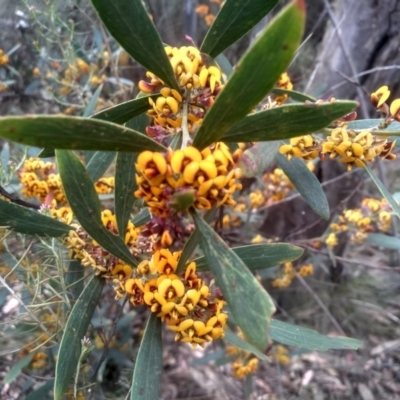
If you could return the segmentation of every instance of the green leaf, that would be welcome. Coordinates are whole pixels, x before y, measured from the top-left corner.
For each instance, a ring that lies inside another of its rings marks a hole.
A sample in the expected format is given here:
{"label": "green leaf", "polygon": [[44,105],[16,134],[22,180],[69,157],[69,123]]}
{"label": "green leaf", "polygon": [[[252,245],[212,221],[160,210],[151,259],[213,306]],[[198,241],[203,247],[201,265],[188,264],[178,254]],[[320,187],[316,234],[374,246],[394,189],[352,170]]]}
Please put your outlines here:
{"label": "green leaf", "polygon": [[272,319],[270,332],[271,338],[275,341],[286,345],[298,347],[310,350],[325,351],[332,349],[345,349],[356,350],[363,344],[360,341],[352,338],[342,337],[330,337],[320,334],[316,331],[311,329],[297,326],[274,319]]}
{"label": "green leaf", "polygon": [[129,264],[136,266],[138,263],[131,254],[121,237],[115,235],[106,229],[101,220],[101,207],[99,199],[92,182],[83,165],[78,158],[72,151],[56,150],[57,161],[64,190],[69,204],[75,216],[85,231],[105,249],[115,256]]}
{"label": "green leaf", "polygon": [[275,7],[279,0],[243,0],[239,1],[233,0],[227,0],[217,15],[217,16],[207,33],[205,38],[201,46],[200,51],[210,55],[214,58],[252,29],[255,25]]}
{"label": "green leaf", "polygon": [[97,151],[86,165],[86,169],[89,175],[93,182],[95,182],[102,177],[111,164],[115,158],[117,152],[101,151]]}
{"label": "green leaf", "polygon": [[296,101],[303,102],[309,101],[314,103],[317,100],[313,97],[297,91],[290,90],[278,88],[275,88],[270,91],[278,96],[283,95],[287,95],[291,98]]}
{"label": "green leaf", "polygon": [[190,361],[189,365],[192,367],[197,367],[202,365],[207,364],[220,358],[224,356],[225,356],[225,349],[221,348],[217,350],[216,351],[207,353],[203,356],[199,358],[195,358]]}
{"label": "green leaf", "polygon": [[148,70],[152,72],[169,86],[179,91],[179,87],[176,78],[160,37],[141,0],[120,0],[116,1],[102,0],[91,0],[100,18],[111,34],[117,41],[134,59]]}
{"label": "green leaf", "polygon": [[105,279],[94,275],[76,302],[73,308],[65,326],[59,349],[55,373],[54,396],[56,400],[62,399],[65,392],[77,367],[81,351],[81,341],[85,335],[95,310],[100,300],[103,288],[106,281]]}
{"label": "green leaf", "polygon": [[[349,129],[360,131],[363,130],[371,129],[371,133],[374,135],[400,136],[400,123],[396,121],[392,122],[387,128],[381,129],[383,128],[378,128],[380,124],[385,121],[382,119],[365,119],[363,120],[359,120],[351,121],[346,124]],[[391,139],[392,140],[395,138]]]}
{"label": "green leaf", "polygon": [[50,115],[51,116],[35,115],[30,116],[12,117],[6,117],[0,118],[0,136],[13,141],[29,146],[64,149],[96,150],[111,151],[120,151],[139,152],[144,150],[165,151],[165,147],[146,136],[130,129],[113,123],[92,119],[77,117]]}
{"label": "green leaf", "polygon": [[49,391],[53,388],[54,383],[54,379],[49,379],[42,385],[34,391],[28,395],[26,396],[25,400],[44,400],[50,397],[45,395],[47,395]]}
{"label": "green leaf", "polygon": [[214,60],[217,65],[228,78],[232,75],[233,71],[233,67],[225,55],[221,53]]}
{"label": "green leaf", "polygon": [[119,152],[117,157],[115,177],[115,211],[118,229],[121,236],[125,237],[126,228],[131,214],[134,201],[135,201],[134,192],[137,188],[135,176],[135,164],[137,157],[137,153],[131,153]]}
{"label": "green leaf", "polygon": [[31,353],[26,356],[14,364],[13,366],[7,374],[4,379],[4,385],[10,384],[11,383],[19,376],[22,371],[22,369],[26,367],[30,364],[35,353]]}
{"label": "green leaf", "polygon": [[59,221],[28,208],[0,199],[0,226],[25,234],[52,237],[59,237],[69,233],[73,228]]}
{"label": "green leaf", "polygon": [[388,249],[395,250],[399,250],[400,248],[400,238],[383,234],[381,233],[369,233],[365,242],[368,243],[375,244],[375,245]]}
{"label": "green leaf", "polygon": [[148,208],[146,207],[144,208],[142,208],[139,213],[135,215],[132,219],[132,223],[133,223],[135,227],[139,227],[145,224],[150,221],[151,217],[151,215]]}
{"label": "green leaf", "polygon": [[[119,124],[123,124],[136,117],[144,113],[152,107],[149,104],[149,98],[155,98],[159,96],[158,93],[157,95],[153,95],[138,97],[134,99],[117,105],[101,111],[91,116],[91,118],[96,119],[103,120],[114,123]],[[134,129],[133,127],[130,128]]]}
{"label": "green leaf", "polygon": [[55,155],[54,149],[50,148],[44,148],[38,155],[39,158],[47,158],[54,157]]}
{"label": "green leaf", "polygon": [[278,165],[288,177],[289,179],[309,206],[320,216],[325,219],[329,219],[330,211],[328,202],[320,183],[316,177],[308,168],[302,159],[294,157],[289,161],[282,154],[277,154],[275,159]]}
{"label": "green leaf", "polygon": [[[272,243],[270,244],[257,244],[237,247],[232,249],[236,254],[250,270],[256,270],[268,268],[295,260],[303,254],[303,249],[296,246],[284,243]],[[196,264],[196,271],[209,271],[210,268],[205,257],[203,256],[193,260]]]}
{"label": "green leaf", "polygon": [[400,218],[400,208],[398,204],[395,199],[394,199],[390,193],[368,165],[366,165],[365,169],[366,169],[369,175],[383,196],[387,201],[398,218]]}
{"label": "green leaf", "polygon": [[244,263],[229,247],[219,236],[197,213],[193,212],[192,215],[194,219],[195,225],[200,234],[200,245],[208,262],[211,271],[226,300],[232,315],[236,322],[243,332],[249,343],[263,351],[267,346],[269,341],[268,336],[268,329],[271,317],[275,311],[275,307],[271,298]]}
{"label": "green leaf", "polygon": [[[194,230],[186,242],[181,253],[176,270],[176,274],[177,274],[183,271],[186,265],[187,260],[189,259],[195,250],[200,240],[200,233],[198,230]],[[203,218],[207,222],[211,222],[214,218],[217,212],[217,208],[213,208],[206,212]]]}
{"label": "green leaf", "polygon": [[[133,205],[135,200],[134,193],[138,187],[136,182],[135,173],[135,164],[137,157],[137,153],[131,153],[119,152],[117,158],[115,173],[115,194],[114,198],[116,219],[119,232],[122,238],[124,238],[128,221],[130,217]],[[127,122],[127,126],[132,129],[136,130],[140,132],[144,132],[146,127],[149,123],[149,118],[143,114]]]}
{"label": "green leaf", "polygon": [[94,112],[99,98],[102,90],[103,88],[103,84],[101,84],[96,90],[85,108],[85,109],[82,116],[84,117],[88,117],[92,115]]}
{"label": "green leaf", "polygon": [[65,282],[68,287],[68,291],[71,295],[71,299],[78,299],[82,292],[84,288],[84,268],[79,260],[73,260],[69,262],[68,270],[65,276]]}
{"label": "green leaf", "polygon": [[333,121],[349,113],[357,107],[358,103],[350,101],[340,101],[333,103],[316,105],[314,104],[294,104],[286,105],[251,114],[232,126],[223,136],[221,140],[225,142],[247,142],[270,141],[295,137],[310,134],[326,127]]}
{"label": "green leaf", "polygon": [[134,371],[131,393],[131,400],[159,400],[159,395],[160,383],[162,368],[162,328],[161,319],[156,316],[156,314],[152,313],[148,321],[144,335],[140,345],[139,351]]}
{"label": "green leaf", "polygon": [[255,391],[254,375],[252,372],[245,377],[244,384],[244,400],[250,400],[254,397],[253,394]]}
{"label": "green leaf", "polygon": [[238,166],[241,170],[243,176],[249,178],[262,175],[264,173],[274,160],[277,153],[282,144],[282,141],[271,141],[267,142],[259,142],[250,148],[244,151],[242,156],[239,161]]}
{"label": "green leaf", "polygon": [[[122,124],[137,116],[146,112],[149,108],[149,98],[154,98],[158,97],[158,93],[157,95],[141,96],[129,101],[117,105],[101,111],[93,115],[92,115],[94,108],[90,107],[89,106],[94,98],[93,96],[86,109],[83,116],[95,119],[102,120],[118,124]],[[41,152],[38,157],[42,158],[55,157],[54,149],[45,148]],[[90,162],[90,158],[85,161]],[[129,128],[135,129],[133,126]],[[86,153],[85,158],[86,160]]]}
{"label": "green leaf", "polygon": [[215,102],[206,115],[194,139],[193,145],[201,149],[214,142],[219,140],[230,127],[243,118],[264,98],[277,82],[282,72],[288,67],[302,36],[304,21],[303,1],[297,0],[287,7],[273,20],[264,32],[260,35],[251,48],[242,58],[237,65],[234,72],[223,89],[218,95]]}
{"label": "green leaf", "polygon": [[236,335],[236,334],[229,329],[224,329],[225,336],[224,337],[225,340],[235,346],[247,352],[252,353],[262,360],[269,360],[269,357],[264,354],[265,353],[260,352],[257,348],[253,346],[245,340]]}

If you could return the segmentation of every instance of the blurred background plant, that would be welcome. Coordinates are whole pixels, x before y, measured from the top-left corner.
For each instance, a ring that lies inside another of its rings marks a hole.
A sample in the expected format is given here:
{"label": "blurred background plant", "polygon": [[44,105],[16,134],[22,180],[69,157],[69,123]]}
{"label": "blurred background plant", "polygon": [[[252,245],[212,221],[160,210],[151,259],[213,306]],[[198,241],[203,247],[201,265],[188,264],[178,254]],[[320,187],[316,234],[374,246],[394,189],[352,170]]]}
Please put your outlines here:
{"label": "blurred background plant", "polygon": [[[215,230],[231,245],[285,241],[306,248],[305,255],[298,260],[260,271],[256,274],[273,295],[280,317],[331,335],[349,335],[363,340],[364,345],[358,353],[342,351],[319,353],[275,344],[269,354],[271,361],[260,361],[249,352],[219,343],[194,352],[173,342],[173,336],[169,331],[163,359],[163,398],[240,398],[261,395],[307,398],[395,398],[400,395],[398,341],[400,314],[398,305],[400,241],[397,237],[397,222],[392,221],[390,208],[359,168],[347,174],[339,163],[329,160],[322,163],[317,160],[307,165],[325,188],[332,214],[328,222],[313,213],[294,190],[292,182],[278,165],[271,164],[261,176],[243,179],[243,190],[235,207],[218,220]],[[2,31],[0,45],[0,115],[17,115],[29,113],[48,113],[85,116],[136,97],[138,91],[137,84],[146,72],[124,51],[103,27],[89,2],[81,1],[6,2],[0,3]],[[1,233],[0,298],[2,397],[7,398],[28,398],[36,393],[50,393],[60,337],[70,310],[83,288],[83,273],[56,239],[35,238],[3,229]],[[351,2],[336,0],[334,10],[330,3],[309,0],[306,38],[288,72],[294,87],[318,98],[335,97],[360,100],[359,116],[378,117],[369,100],[370,94],[383,84],[391,85],[393,98],[399,95],[399,83],[394,77],[400,60],[393,49],[400,34],[397,24],[379,24],[385,17],[394,22],[400,10],[396,2],[385,1],[378,6],[371,3],[361,11]],[[146,316],[144,307],[126,312],[128,305],[115,303],[113,289],[106,286],[87,335],[69,398],[126,398]],[[146,7],[165,41],[175,45],[199,43],[221,6],[219,1],[163,1],[147,0]],[[53,176],[37,174],[33,193],[23,179],[27,160],[38,155],[39,150],[1,141],[1,179],[2,197],[38,209],[51,190],[58,189],[55,167],[49,167]],[[375,168],[382,182],[398,197],[399,184],[396,172],[398,161],[382,164],[379,159]],[[268,17],[225,53],[233,65],[268,21]],[[95,186],[106,208],[112,198],[114,165]],[[357,22],[363,18],[376,20],[367,36]],[[366,35],[370,40],[368,50],[358,55]],[[59,213],[68,219],[68,210],[58,209]],[[234,378],[248,377],[244,383]],[[344,43],[343,37],[353,38]]]}

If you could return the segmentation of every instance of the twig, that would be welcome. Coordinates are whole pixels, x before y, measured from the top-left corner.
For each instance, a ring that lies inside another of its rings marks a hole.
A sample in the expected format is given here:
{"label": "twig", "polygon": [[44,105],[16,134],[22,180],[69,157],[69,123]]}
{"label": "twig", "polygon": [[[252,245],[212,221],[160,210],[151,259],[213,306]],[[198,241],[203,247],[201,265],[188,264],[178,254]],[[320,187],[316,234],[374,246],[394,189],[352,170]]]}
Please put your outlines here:
{"label": "twig", "polygon": [[358,85],[359,85],[359,81],[357,77],[358,72],[353,61],[352,55],[349,52],[342,37],[340,27],[333,12],[330,4],[328,0],[323,0],[326,9],[328,13],[330,19],[335,29],[339,42],[341,48],[346,60],[347,60],[349,66],[352,74],[356,77],[357,87],[357,93],[360,100],[361,106],[363,112],[365,117],[368,118],[369,114],[368,109],[363,99],[363,93],[361,89]]}
{"label": "twig", "polygon": [[22,307],[24,307],[27,312],[32,319],[39,325],[43,332],[45,332],[49,337],[51,334],[44,325],[30,310],[24,303],[22,300],[16,293],[7,283],[1,275],[0,278],[0,282],[9,292],[17,301]]}
{"label": "twig", "polygon": [[[342,262],[355,265],[361,265],[370,268],[382,270],[398,272],[400,271],[400,267],[391,267],[385,266],[378,264],[371,263],[367,261],[363,260],[355,259],[350,259],[334,255],[335,259]],[[329,257],[330,255],[327,253],[309,246],[305,246],[303,245],[308,251]],[[296,244],[297,242],[298,241],[293,241],[290,243]]]}
{"label": "twig", "polygon": [[343,330],[337,321],[322,301],[316,293],[312,289],[304,279],[297,273],[296,272],[296,277],[304,287],[307,291],[314,299],[327,316],[336,329],[341,335],[346,336],[345,332]]}
{"label": "twig", "polygon": [[13,194],[8,193],[1,185],[0,187],[0,195],[3,196],[9,200],[13,203],[29,208],[32,208],[38,210],[40,209],[40,206],[25,201],[21,199],[17,196]]}

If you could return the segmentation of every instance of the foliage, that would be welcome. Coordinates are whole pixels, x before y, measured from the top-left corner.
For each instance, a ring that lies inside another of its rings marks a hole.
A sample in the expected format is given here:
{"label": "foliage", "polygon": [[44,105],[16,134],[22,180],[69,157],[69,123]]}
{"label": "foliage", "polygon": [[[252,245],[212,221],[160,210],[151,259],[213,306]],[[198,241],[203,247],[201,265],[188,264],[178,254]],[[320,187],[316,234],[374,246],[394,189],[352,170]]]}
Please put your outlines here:
{"label": "foliage", "polygon": [[[271,319],[276,310],[273,298],[265,288],[262,275],[273,271],[272,287],[284,288],[315,271],[311,259],[312,251],[325,245],[329,254],[336,247],[339,235],[347,233],[353,243],[369,242],[396,248],[397,244],[378,232],[389,232],[392,210],[399,217],[398,205],[366,163],[378,159],[394,159],[393,144],[385,136],[399,134],[394,128],[399,120],[399,100],[386,104],[388,88],[381,88],[370,97],[385,118],[378,123],[355,121],[356,102],[336,100],[317,100],[295,91],[286,71],[301,42],[305,21],[304,0],[293,0],[267,25],[228,76],[219,67],[217,56],[267,15],[277,1],[247,0],[242,11],[235,1],[226,0],[199,49],[194,46],[173,47],[165,45],[141,0],[91,0],[102,22],[122,48],[146,69],[146,79],[138,81],[138,96],[99,112],[102,84],[111,79],[101,72],[107,69],[112,54],[101,55],[97,66],[75,56],[64,69],[51,62],[45,79],[56,81],[52,91],[66,102],[83,86],[92,90],[88,105],[79,104],[83,116],[57,115],[13,116],[0,118],[0,136],[21,145],[42,147],[42,158],[19,156],[19,164],[2,165],[0,213],[6,265],[2,288],[16,298],[26,316],[12,328],[22,337],[32,339],[21,359],[8,374],[6,383],[12,382],[24,367],[39,369],[55,358],[54,397],[61,400],[65,394],[78,398],[90,385],[88,357],[96,365],[96,377],[117,332],[121,342],[115,350],[120,358],[131,342],[129,333],[135,312],[128,314],[126,304],[147,308],[150,314],[134,365],[130,398],[158,399],[162,367],[162,322],[175,336],[175,341],[190,344],[194,349],[224,337],[233,346],[226,349],[234,377],[241,378],[256,372],[259,360],[268,361],[272,342],[309,349],[356,349],[361,345],[356,339],[327,337],[314,331]],[[311,208],[324,219],[331,218],[328,202],[313,169],[316,160],[325,156],[339,159],[350,170],[354,167],[365,167],[386,200],[365,199],[360,209],[343,210],[322,237],[306,243],[279,243],[254,234],[258,213],[285,199],[295,188]],[[108,335],[100,335],[95,327],[114,305],[120,310]],[[28,282],[24,300],[11,286],[15,281]],[[241,181],[244,171],[247,176],[260,176],[249,189]],[[13,179],[21,185],[20,193],[10,193]],[[10,62],[4,52],[0,54],[0,67]],[[230,233],[240,235],[240,246],[235,246]],[[55,161],[44,161],[44,156],[52,156],[54,148]],[[9,156],[9,147],[3,147],[4,160]],[[234,29],[234,22],[241,19],[241,29]],[[63,109],[65,114],[74,114],[76,110]],[[110,292],[117,300],[111,307]],[[269,168],[274,159],[278,168]]]}

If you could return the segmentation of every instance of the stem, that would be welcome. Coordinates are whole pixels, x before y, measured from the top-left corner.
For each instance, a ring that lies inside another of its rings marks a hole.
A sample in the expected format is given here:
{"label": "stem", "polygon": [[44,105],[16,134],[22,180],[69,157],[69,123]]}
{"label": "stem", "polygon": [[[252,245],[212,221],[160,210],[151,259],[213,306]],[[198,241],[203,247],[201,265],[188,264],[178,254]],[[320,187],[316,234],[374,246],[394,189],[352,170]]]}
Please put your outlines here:
{"label": "stem", "polygon": [[182,127],[181,125],[182,131],[182,142],[181,149],[183,149],[187,147],[190,140],[191,140],[190,135],[188,128],[188,110],[190,94],[190,90],[185,91],[185,96],[183,101],[182,118]]}

